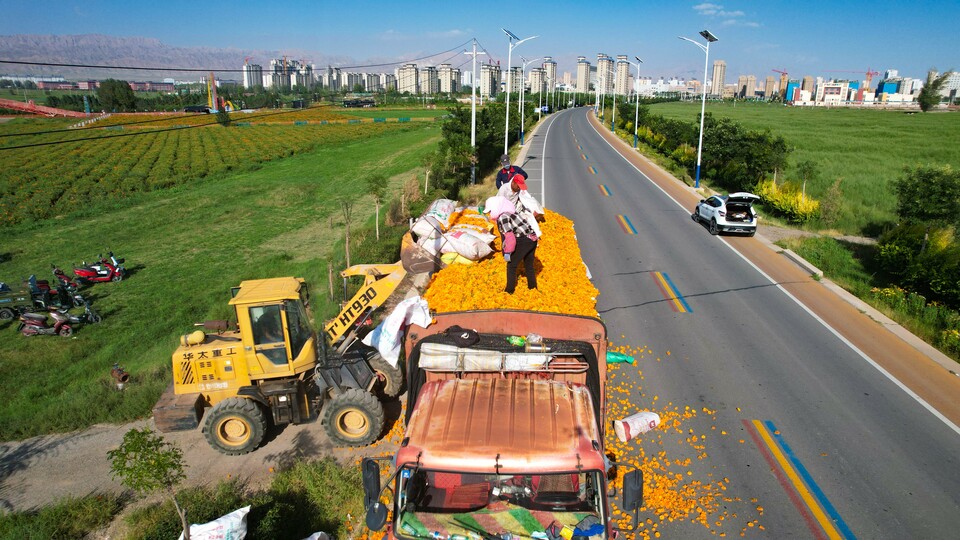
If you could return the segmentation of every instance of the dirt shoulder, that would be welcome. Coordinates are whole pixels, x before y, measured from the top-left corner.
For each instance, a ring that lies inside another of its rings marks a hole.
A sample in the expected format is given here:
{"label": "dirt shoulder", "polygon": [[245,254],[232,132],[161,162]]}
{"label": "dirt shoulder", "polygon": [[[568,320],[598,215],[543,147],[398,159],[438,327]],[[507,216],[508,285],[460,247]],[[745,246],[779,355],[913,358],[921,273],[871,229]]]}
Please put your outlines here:
{"label": "dirt shoulder", "polygon": [[[34,510],[66,497],[80,497],[91,494],[124,491],[123,486],[111,477],[107,452],[118,446],[129,429],[148,427],[155,430],[153,419],[121,425],[96,425],[80,432],[41,436],[21,441],[0,443],[0,507],[4,511],[23,511]],[[286,469],[302,458],[333,457],[343,465],[352,465],[362,457],[393,453],[398,442],[384,438],[371,446],[358,449],[334,447],[324,432],[320,422],[286,426],[271,433],[259,449],[243,456],[226,456],[215,451],[207,443],[199,429],[166,434],[164,438],[182,450],[187,467],[185,486],[213,485],[222,480],[238,479],[251,488],[265,488],[269,485],[275,472]],[[392,426],[400,414],[400,402],[386,403],[388,424]]]}

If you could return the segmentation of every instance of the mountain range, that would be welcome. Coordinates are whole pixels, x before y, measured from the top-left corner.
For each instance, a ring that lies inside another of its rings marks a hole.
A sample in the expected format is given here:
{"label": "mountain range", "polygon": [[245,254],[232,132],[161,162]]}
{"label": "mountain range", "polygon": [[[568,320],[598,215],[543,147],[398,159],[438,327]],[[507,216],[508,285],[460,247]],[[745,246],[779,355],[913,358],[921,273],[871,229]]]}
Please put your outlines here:
{"label": "mountain range", "polygon": [[[209,71],[217,71],[217,78],[241,80],[240,70],[246,58],[267,68],[271,59],[287,58],[301,60],[314,64],[319,70],[322,66],[355,63],[352,58],[301,50],[266,50],[202,47],[176,47],[165,44],[158,39],[146,37],[124,37],[96,34],[74,35],[40,35],[19,34],[15,35],[0,35],[0,75],[59,76],[72,80],[115,78],[127,80],[159,80],[167,78],[198,80]],[[18,63],[7,63],[3,61],[36,63],[134,67],[139,68],[162,68],[158,70],[143,70],[34,65]]]}

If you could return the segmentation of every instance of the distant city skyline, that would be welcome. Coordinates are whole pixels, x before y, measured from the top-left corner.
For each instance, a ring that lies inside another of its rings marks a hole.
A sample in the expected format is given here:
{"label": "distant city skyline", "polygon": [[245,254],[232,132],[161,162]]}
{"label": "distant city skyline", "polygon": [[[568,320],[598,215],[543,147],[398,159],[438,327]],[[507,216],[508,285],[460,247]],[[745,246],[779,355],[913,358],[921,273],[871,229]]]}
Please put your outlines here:
{"label": "distant city skyline", "polygon": [[[515,48],[513,65],[519,66],[519,54],[531,58],[550,56],[558,63],[557,72],[576,74],[576,57],[584,56],[595,65],[597,54],[639,56],[645,61],[640,71],[643,77],[703,79],[703,51],[677,37],[699,38],[698,31],[708,29],[720,39],[711,45],[710,58],[726,61],[726,81],[753,74],[762,81],[776,69],[788,71],[792,80],[808,75],[862,80],[868,68],[881,73],[894,68],[904,77],[924,78],[931,67],[942,71],[960,69],[953,25],[960,19],[960,3],[941,1],[878,1],[867,5],[819,0],[804,2],[680,2],[654,6],[620,0],[592,5],[569,1],[494,2],[475,5],[428,1],[401,4],[376,0],[361,3],[214,1],[197,3],[174,0],[165,2],[67,1],[41,12],[27,3],[7,3],[0,25],[0,35],[33,34],[69,35],[86,34],[155,38],[167,46],[274,50],[316,54],[319,58],[304,58],[320,67],[332,61],[356,71],[389,71],[410,60],[446,51],[430,59],[433,66],[445,62],[469,71],[469,57],[460,53],[474,37],[489,55],[481,57],[506,65],[508,43],[502,27],[522,38],[539,36]],[[366,69],[366,65],[390,62],[397,65]],[[1,64],[0,72],[16,72],[14,65]],[[38,61],[28,50],[23,57]],[[71,59],[57,58],[50,61],[67,62]]]}

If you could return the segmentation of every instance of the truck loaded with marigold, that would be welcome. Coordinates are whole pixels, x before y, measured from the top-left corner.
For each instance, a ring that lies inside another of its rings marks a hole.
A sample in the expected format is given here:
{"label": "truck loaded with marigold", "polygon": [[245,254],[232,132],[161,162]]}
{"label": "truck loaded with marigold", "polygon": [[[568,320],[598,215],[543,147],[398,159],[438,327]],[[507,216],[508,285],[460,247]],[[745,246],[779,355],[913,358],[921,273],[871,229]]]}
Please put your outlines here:
{"label": "truck loaded with marigold", "polygon": [[[604,448],[607,329],[596,313],[596,291],[581,260],[571,220],[548,210],[536,256],[540,270],[537,290],[518,288],[513,296],[504,292],[506,262],[497,255],[464,264],[439,262],[424,295],[434,316],[427,326],[411,324],[403,335],[408,393],[405,434],[393,461],[393,473],[382,486],[380,459],[365,459],[362,464],[368,528],[386,531],[391,538],[504,539],[518,537],[580,536],[596,540],[614,537],[609,479],[616,476]],[[457,212],[433,234],[428,229],[424,238],[413,232],[404,239],[404,257],[428,264],[436,249],[425,255],[417,250],[437,239],[436,248],[450,229],[490,231],[490,224],[470,207]],[[624,474],[622,511],[638,511],[642,502],[643,479],[638,469]]]}

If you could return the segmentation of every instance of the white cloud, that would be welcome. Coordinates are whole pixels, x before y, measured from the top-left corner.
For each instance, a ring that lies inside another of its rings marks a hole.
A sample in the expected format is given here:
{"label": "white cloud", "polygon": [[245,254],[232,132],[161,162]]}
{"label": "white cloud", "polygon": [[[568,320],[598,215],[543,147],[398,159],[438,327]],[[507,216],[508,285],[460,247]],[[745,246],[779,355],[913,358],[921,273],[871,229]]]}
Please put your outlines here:
{"label": "white cloud", "polygon": [[723,6],[718,5],[710,3],[704,3],[693,6],[693,9],[699,12],[703,15],[712,15],[718,13],[718,11],[722,10]]}
{"label": "white cloud", "polygon": [[757,28],[761,26],[759,23],[751,21],[745,21],[741,18],[746,16],[745,12],[741,10],[725,10],[723,5],[708,3],[703,3],[692,6],[700,15],[721,19],[718,24],[725,26],[740,26],[753,28]]}

